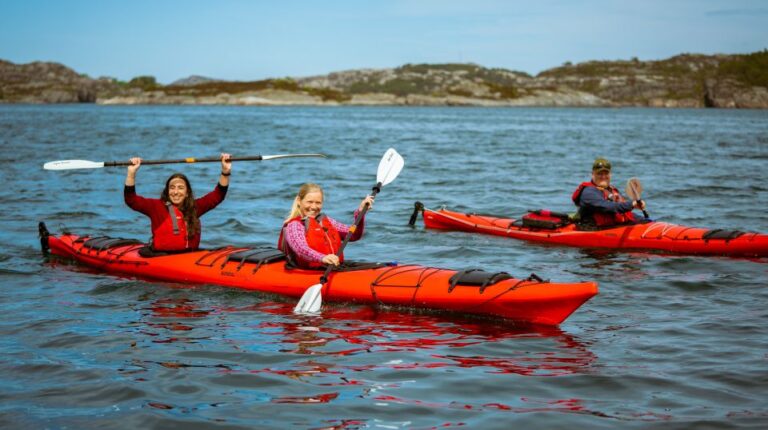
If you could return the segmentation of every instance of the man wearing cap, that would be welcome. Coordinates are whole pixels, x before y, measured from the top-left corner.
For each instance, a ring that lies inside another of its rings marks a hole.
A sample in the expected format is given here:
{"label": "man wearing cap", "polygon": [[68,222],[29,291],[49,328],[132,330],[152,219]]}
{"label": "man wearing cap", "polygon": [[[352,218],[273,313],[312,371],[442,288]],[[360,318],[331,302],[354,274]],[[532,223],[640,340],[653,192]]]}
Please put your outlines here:
{"label": "man wearing cap", "polygon": [[580,224],[593,225],[599,227],[607,227],[620,224],[630,224],[636,222],[632,210],[636,208],[645,209],[645,203],[641,201],[626,201],[617,189],[610,184],[611,178],[611,163],[604,158],[596,158],[593,164],[592,171],[592,181],[582,183],[573,193],[572,200],[579,208]]}

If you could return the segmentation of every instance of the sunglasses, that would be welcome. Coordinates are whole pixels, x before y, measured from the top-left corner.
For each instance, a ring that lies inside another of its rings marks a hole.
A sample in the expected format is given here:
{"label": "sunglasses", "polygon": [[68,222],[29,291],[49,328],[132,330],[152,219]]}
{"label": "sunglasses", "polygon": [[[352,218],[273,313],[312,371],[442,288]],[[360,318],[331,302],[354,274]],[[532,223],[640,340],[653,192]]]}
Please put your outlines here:
{"label": "sunglasses", "polygon": [[610,163],[598,162],[600,163],[593,164],[593,170],[597,170],[606,169],[610,170],[611,169],[611,165]]}

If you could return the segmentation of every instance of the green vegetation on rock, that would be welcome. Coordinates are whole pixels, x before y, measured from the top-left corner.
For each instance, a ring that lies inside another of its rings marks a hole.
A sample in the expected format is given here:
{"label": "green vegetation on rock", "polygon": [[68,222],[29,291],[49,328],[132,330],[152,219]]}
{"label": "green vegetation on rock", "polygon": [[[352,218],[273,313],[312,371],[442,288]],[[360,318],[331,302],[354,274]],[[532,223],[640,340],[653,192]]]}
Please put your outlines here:
{"label": "green vegetation on rock", "polygon": [[319,97],[323,100],[345,101],[352,98],[340,92],[330,89],[301,87],[293,78],[280,78],[255,81],[216,81],[206,82],[194,85],[179,85],[175,86],[171,85],[162,87],[162,91],[167,95],[172,96],[182,95],[187,96],[216,96],[222,94],[227,94],[234,95],[238,94],[268,90],[279,90],[291,92],[304,92],[310,95]]}
{"label": "green vegetation on rock", "polygon": [[768,50],[764,50],[753,53],[744,55],[737,55],[732,58],[722,62],[718,68],[718,74],[722,77],[729,77],[734,79],[743,84],[750,86],[757,86],[768,87]]}
{"label": "green vegetation on rock", "polygon": [[132,79],[128,82],[128,87],[134,88],[138,88],[144,91],[151,91],[156,90],[159,86],[154,76],[139,76]]}

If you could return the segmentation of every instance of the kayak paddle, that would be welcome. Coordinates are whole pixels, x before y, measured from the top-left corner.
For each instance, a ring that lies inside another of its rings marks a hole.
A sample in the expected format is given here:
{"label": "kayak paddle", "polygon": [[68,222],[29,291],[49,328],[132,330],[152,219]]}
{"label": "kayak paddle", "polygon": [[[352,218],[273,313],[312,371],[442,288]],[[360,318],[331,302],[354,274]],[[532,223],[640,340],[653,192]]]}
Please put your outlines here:
{"label": "kayak paddle", "polygon": [[[392,182],[400,173],[404,165],[404,161],[401,155],[393,148],[389,148],[385,153],[379,164],[377,174],[377,183],[372,189],[371,197],[375,197],[382,187]],[[294,309],[294,313],[303,314],[309,314],[316,313],[320,310],[322,303],[322,287],[327,281],[333,266],[329,264],[320,279],[320,283],[310,286],[304,293]],[[340,255],[347,244],[349,239],[356,230],[368,209],[367,205],[358,214],[338,250],[336,255]]]}
{"label": "kayak paddle", "polygon": [[[128,166],[132,164],[130,161],[121,161],[99,162],[84,160],[60,160],[44,163],[43,168],[47,170],[93,169],[97,168],[121,166]],[[279,154],[277,155],[263,155],[235,157],[230,158],[231,161],[256,161],[283,158],[306,157],[317,157],[326,158],[325,154]],[[142,160],[142,165],[167,164],[209,162],[218,162],[222,159],[220,157],[200,158],[191,158],[171,160]]]}
{"label": "kayak paddle", "polygon": [[[642,185],[639,179],[635,177],[628,179],[627,185],[625,190],[627,195],[629,196],[631,200],[636,200],[640,203],[642,202],[641,197],[643,189]],[[642,210],[644,218],[649,219],[649,215],[645,209]]]}

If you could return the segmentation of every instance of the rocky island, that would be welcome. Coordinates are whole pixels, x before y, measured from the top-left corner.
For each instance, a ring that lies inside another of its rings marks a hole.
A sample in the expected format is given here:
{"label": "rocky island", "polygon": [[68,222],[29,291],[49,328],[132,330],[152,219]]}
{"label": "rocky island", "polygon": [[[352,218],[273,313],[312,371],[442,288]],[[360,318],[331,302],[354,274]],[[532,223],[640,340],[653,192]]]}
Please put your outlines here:
{"label": "rocky island", "polygon": [[718,55],[683,54],[657,61],[624,60],[616,61],[592,61],[575,64],[567,63],[532,76],[523,72],[470,64],[407,64],[396,68],[341,71],[322,76],[270,79],[254,81],[226,81],[193,76],[163,86],[150,76],[139,76],[125,83],[109,77],[91,78],[58,63],[40,62],[17,64],[0,60],[0,103],[64,103],[216,105],[406,105],[429,106],[524,106],[665,107],[768,108],[768,49],[748,54]]}

